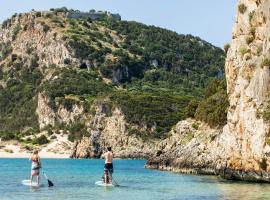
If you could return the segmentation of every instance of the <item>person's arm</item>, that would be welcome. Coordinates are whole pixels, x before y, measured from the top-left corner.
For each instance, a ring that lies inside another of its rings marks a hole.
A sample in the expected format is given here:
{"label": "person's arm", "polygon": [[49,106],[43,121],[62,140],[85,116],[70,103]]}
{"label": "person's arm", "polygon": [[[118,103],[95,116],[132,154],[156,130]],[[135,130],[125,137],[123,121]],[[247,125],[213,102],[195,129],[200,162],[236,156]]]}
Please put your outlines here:
{"label": "person's arm", "polygon": [[107,153],[108,152],[104,153],[101,155],[102,160],[103,159],[106,159]]}
{"label": "person's arm", "polygon": [[103,153],[101,156],[102,159],[105,159],[106,155],[106,153]]}

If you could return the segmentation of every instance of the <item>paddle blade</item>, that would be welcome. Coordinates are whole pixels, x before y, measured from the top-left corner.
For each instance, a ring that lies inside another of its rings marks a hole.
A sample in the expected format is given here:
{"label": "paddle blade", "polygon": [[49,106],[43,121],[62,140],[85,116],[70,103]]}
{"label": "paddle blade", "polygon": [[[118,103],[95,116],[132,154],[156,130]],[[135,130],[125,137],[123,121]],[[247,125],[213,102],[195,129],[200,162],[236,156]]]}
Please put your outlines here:
{"label": "paddle blade", "polygon": [[48,187],[51,187],[55,185],[51,182],[53,181],[47,180],[48,182]]}

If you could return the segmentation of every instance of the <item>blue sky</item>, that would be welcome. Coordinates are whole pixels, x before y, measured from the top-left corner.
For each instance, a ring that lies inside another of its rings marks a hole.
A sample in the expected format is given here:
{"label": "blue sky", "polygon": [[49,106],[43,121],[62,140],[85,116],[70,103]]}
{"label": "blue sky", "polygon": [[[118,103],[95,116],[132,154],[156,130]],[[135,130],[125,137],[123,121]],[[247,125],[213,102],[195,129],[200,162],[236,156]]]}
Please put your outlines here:
{"label": "blue sky", "polygon": [[235,20],[237,0],[0,0],[0,22],[9,17],[15,13],[26,12],[32,9],[41,10],[46,10],[53,8],[66,6],[66,7],[85,11],[89,11],[90,9],[105,10],[120,14],[124,20],[132,20],[169,29],[179,33],[196,35],[217,46],[222,47],[231,40],[231,35],[233,24]]}

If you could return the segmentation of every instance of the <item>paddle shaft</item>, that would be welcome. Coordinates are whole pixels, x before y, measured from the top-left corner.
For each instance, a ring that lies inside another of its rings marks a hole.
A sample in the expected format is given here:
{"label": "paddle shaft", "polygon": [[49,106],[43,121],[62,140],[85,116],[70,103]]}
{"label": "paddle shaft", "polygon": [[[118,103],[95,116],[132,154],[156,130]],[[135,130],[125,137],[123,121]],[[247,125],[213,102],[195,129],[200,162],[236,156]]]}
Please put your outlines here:
{"label": "paddle shaft", "polygon": [[53,182],[49,180],[45,172],[43,172],[43,174],[45,178],[48,182],[48,187],[50,187],[54,186]]}

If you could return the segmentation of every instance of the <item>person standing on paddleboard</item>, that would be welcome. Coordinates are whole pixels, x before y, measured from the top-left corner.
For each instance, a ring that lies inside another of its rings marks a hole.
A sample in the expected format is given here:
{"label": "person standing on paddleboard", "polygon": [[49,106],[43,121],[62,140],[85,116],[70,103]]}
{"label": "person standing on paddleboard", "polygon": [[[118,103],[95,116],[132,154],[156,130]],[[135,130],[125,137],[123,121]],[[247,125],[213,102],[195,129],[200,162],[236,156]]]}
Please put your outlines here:
{"label": "person standing on paddleboard", "polygon": [[113,166],[113,156],[112,149],[113,148],[109,147],[107,148],[107,152],[102,155],[103,158],[105,158],[104,175],[104,183],[107,184],[111,184],[112,182]]}
{"label": "person standing on paddleboard", "polygon": [[33,161],[32,162],[31,168],[30,183],[31,185],[32,183],[33,177],[35,176],[37,180],[37,184],[39,184],[39,177],[40,179],[39,174],[40,176],[41,163],[40,158],[38,154],[38,150],[35,150],[31,156],[29,160]]}

